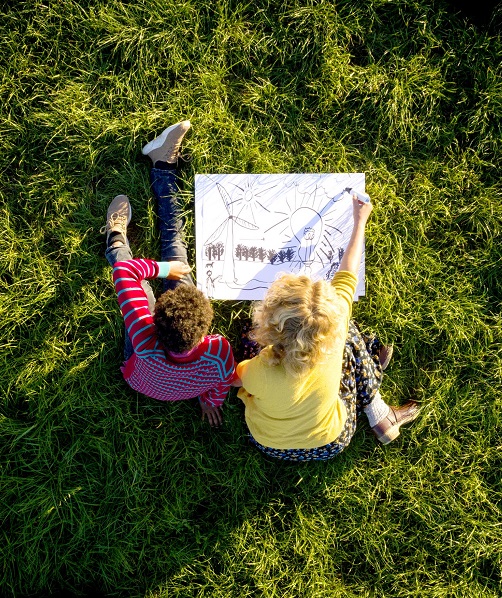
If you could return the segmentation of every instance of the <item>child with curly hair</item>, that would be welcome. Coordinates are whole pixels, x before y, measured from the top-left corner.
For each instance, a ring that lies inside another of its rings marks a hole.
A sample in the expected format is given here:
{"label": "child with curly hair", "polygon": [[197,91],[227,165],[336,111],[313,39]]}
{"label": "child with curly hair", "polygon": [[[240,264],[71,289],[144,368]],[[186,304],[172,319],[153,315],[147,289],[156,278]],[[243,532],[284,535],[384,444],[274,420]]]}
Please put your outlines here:
{"label": "child with curly hair", "polygon": [[[199,397],[203,415],[213,427],[222,423],[221,408],[235,375],[235,363],[231,347],[223,336],[208,334],[213,317],[213,312],[208,298],[194,286],[185,246],[181,238],[182,222],[176,195],[178,191],[177,166],[181,142],[190,125],[190,121],[182,121],[166,129],[141,150],[152,160],[150,179],[157,204],[161,246],[161,261],[133,258],[127,239],[127,227],[131,218],[131,207],[127,196],[119,195],[112,200],[107,213],[107,222],[102,231],[106,236],[106,257],[113,269],[113,279],[126,329],[123,376],[131,388],[148,396],[163,401],[175,401]],[[157,302],[148,282],[152,278],[164,278],[164,292]]]}
{"label": "child with curly hair", "polygon": [[238,380],[233,385],[242,386],[237,393],[245,405],[245,417],[250,433],[250,442],[268,456],[290,461],[327,460],[339,454],[349,443],[355,431],[357,416],[364,411],[379,441],[386,445],[396,438],[402,425],[415,419],[420,411],[417,402],[411,401],[399,408],[391,407],[384,402],[379,391],[383,371],[391,357],[392,347],[380,345],[378,339],[364,336],[350,318],[363,247],[365,226],[373,205],[360,202],[354,195],[353,202],[354,227],[348,246],[331,284],[323,280],[315,281],[304,275],[285,274],[272,283],[264,299],[254,310],[254,338],[262,350],[252,359],[241,362],[237,367]]}

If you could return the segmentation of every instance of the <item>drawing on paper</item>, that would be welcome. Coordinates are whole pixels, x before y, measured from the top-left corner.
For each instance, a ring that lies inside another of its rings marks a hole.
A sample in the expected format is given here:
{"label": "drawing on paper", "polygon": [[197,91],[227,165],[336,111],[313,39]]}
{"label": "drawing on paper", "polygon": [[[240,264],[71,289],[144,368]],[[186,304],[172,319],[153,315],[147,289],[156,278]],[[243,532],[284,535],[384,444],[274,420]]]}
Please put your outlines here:
{"label": "drawing on paper", "polygon": [[[351,187],[364,192],[364,174],[353,174],[195,175],[196,250],[197,286],[210,297],[218,299],[261,299],[272,281],[282,272],[303,273],[316,279],[323,278],[330,280],[337,270],[352,230],[352,199],[343,189]],[[364,261],[363,257],[356,296],[364,294]]]}
{"label": "drawing on paper", "polygon": [[[234,248],[234,238],[238,235],[234,235],[234,227],[239,227],[250,230],[258,230],[259,228],[256,224],[248,221],[233,214],[234,205],[238,200],[232,201],[224,186],[216,182],[216,186],[226,210],[226,214],[223,221],[204,243],[206,250],[206,254],[223,256],[223,267],[220,279],[222,283],[235,284],[236,280],[235,262],[233,257],[234,251],[225,252],[224,247]],[[225,237],[225,244],[220,243],[212,244],[221,237]]]}

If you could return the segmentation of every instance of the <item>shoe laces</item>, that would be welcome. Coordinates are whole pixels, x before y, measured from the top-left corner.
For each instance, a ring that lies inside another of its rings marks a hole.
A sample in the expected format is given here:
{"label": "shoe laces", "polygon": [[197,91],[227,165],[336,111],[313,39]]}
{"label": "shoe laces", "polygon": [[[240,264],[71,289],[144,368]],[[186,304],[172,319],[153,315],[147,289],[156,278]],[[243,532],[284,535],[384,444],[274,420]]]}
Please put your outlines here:
{"label": "shoe laces", "polygon": [[118,213],[119,212],[113,212],[108,219],[107,224],[100,228],[100,234],[105,234],[113,228],[117,227],[124,231],[127,225],[127,215]]}
{"label": "shoe laces", "polygon": [[178,159],[184,161],[182,162],[188,163],[192,161],[193,157],[191,154],[182,154],[181,152],[177,152],[177,157]]}

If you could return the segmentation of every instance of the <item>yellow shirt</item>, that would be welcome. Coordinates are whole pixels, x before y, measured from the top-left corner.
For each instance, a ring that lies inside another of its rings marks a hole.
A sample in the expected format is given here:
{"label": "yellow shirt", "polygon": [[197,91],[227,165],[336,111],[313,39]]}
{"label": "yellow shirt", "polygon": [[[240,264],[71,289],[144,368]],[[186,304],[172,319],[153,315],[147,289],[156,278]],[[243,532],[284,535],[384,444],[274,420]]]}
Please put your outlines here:
{"label": "yellow shirt", "polygon": [[302,377],[294,377],[286,373],[282,365],[269,366],[264,358],[271,348],[267,347],[255,358],[241,362],[236,368],[243,385],[237,395],[245,403],[245,416],[248,427],[253,437],[262,445],[277,449],[312,448],[319,447],[334,441],[342,431],[347,416],[345,407],[339,396],[339,392],[343,354],[357,281],[357,277],[347,270],[335,273],[332,283],[338,294],[343,320],[343,334],[339,342],[325,359]]}

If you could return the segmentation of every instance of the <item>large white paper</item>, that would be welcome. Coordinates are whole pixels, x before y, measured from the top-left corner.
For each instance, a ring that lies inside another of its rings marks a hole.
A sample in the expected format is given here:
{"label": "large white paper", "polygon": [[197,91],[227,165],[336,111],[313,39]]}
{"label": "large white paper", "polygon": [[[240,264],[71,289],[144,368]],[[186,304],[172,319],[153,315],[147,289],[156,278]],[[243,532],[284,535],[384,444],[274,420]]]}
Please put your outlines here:
{"label": "large white paper", "polygon": [[[280,272],[304,273],[315,279],[331,280],[338,267],[350,237],[353,225],[351,196],[343,190],[347,187],[365,191],[365,177],[361,172],[338,174],[196,174],[195,179],[195,209],[197,286],[211,298],[226,299],[260,300]],[[360,270],[356,298],[365,293],[363,254]]]}

